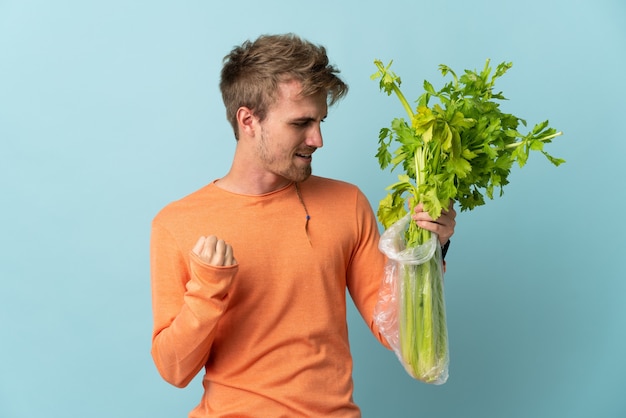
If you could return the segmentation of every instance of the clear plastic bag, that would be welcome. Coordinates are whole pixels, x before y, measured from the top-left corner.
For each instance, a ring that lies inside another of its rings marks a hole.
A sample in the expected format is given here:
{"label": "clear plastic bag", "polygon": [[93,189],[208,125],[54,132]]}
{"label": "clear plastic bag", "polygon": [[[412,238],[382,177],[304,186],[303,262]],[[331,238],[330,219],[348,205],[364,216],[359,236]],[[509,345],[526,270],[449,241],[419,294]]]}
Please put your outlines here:
{"label": "clear plastic bag", "polygon": [[405,249],[404,232],[411,218],[408,214],[392,225],[382,235],[378,246],[388,259],[383,282],[379,294],[379,300],[374,312],[374,321],[409,375],[416,379],[426,383],[438,385],[445,383],[448,377],[449,355],[444,293],[443,260],[437,235],[431,232],[431,238],[420,246]]}

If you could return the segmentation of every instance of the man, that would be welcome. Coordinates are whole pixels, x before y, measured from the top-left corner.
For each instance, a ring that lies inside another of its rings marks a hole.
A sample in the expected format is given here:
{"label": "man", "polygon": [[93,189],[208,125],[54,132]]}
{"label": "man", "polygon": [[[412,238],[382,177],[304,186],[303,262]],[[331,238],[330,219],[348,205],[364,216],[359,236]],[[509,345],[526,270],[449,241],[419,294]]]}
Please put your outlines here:
{"label": "man", "polygon": [[[291,35],[264,36],[235,48],[224,60],[220,86],[229,119],[238,143],[229,173],[190,195],[165,207],[153,220],[151,259],[154,319],[152,357],[164,380],[183,388],[204,367],[204,393],[199,405],[190,413],[190,417],[258,416],[263,417],[360,417],[359,408],[353,403],[352,365],[346,323],[346,288],[377,339],[387,345],[376,329],[372,319],[386,260],[377,248],[379,236],[375,217],[363,193],[352,184],[311,175],[312,154],[323,145],[320,126],[330,106],[346,94],[348,87],[338,76],[338,70],[329,64],[325,49]],[[443,245],[453,233],[455,212],[451,209],[435,222],[418,207],[414,217],[419,226],[438,233]]]}

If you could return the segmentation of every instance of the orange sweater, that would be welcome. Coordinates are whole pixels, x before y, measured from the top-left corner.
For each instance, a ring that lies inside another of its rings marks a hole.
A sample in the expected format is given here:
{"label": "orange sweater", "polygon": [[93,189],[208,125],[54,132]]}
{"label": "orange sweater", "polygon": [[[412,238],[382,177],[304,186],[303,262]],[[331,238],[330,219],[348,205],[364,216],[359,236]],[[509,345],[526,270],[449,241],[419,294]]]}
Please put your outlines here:
{"label": "orange sweater", "polygon": [[[222,190],[212,183],[184,198],[165,207],[154,219],[151,243],[151,263],[154,321],[152,356],[162,378],[174,385],[184,388],[204,366],[204,393],[199,405],[190,413],[189,417],[262,416],[280,417],[287,416],[360,417],[360,411],[353,401],[352,365],[346,319],[346,287],[360,312],[381,343],[388,345],[374,328],[372,316],[386,260],[377,248],[379,236],[375,219],[367,199],[354,185],[313,176],[299,185],[302,198],[311,217],[307,227],[305,210],[293,184],[275,192],[258,196],[239,195]],[[203,263],[189,251],[201,235],[216,235],[232,245],[238,265],[226,267],[215,267]]]}

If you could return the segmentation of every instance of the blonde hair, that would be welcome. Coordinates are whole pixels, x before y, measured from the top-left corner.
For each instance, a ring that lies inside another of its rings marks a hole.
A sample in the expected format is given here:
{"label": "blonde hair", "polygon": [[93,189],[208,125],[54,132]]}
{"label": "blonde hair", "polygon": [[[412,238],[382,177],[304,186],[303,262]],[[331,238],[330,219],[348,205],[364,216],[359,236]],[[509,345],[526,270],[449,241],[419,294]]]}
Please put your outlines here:
{"label": "blonde hair", "polygon": [[301,95],[306,96],[326,92],[328,99],[328,104],[332,105],[347,94],[348,86],[338,77],[339,71],[335,66],[329,64],[329,60],[324,47],[305,40],[293,34],[263,35],[253,41],[249,40],[234,48],[224,59],[221,74],[220,87],[227,117],[233,128],[236,138],[238,138],[236,112],[242,106],[249,107],[261,121],[265,118],[269,107],[277,99],[278,83],[295,80],[302,84]]}

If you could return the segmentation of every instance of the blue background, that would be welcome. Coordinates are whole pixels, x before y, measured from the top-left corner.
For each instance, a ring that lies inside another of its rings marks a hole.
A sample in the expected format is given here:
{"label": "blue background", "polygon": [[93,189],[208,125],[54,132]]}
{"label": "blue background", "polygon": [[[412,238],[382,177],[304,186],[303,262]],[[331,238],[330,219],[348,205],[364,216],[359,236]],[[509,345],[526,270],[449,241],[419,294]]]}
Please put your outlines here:
{"label": "blue background", "polygon": [[200,378],[181,391],[162,381],[150,360],[151,309],[148,262],[150,220],[163,205],[196,189],[229,170],[234,143],[217,88],[221,58],[236,44],[263,33],[295,32],[325,46],[351,87],[348,97],[332,109],[324,126],[325,144],[314,160],[314,172],[359,184],[375,207],[396,175],[380,171],[375,156],[378,130],[404,112],[395,98],[383,95],[371,79],[374,58],[393,62],[409,100],[417,99],[424,78],[439,86],[444,82],[436,68],[442,62],[457,70],[482,68],[485,59],[515,63],[498,86],[510,100],[502,107],[534,124],[549,117],[551,125],[564,132],[547,150],[568,162],[556,169],[538,154],[521,170],[515,169],[503,196],[474,211],[461,213],[448,259],[447,296],[451,353],[450,378],[444,386],[430,386],[410,379],[392,354],[378,345],[352,308],[349,317],[355,365],[355,397],[366,417],[609,418],[626,417],[626,289],[624,204],[626,5],[622,0],[432,1],[252,1],[220,2],[0,0],[0,417],[183,417],[200,400]]}

